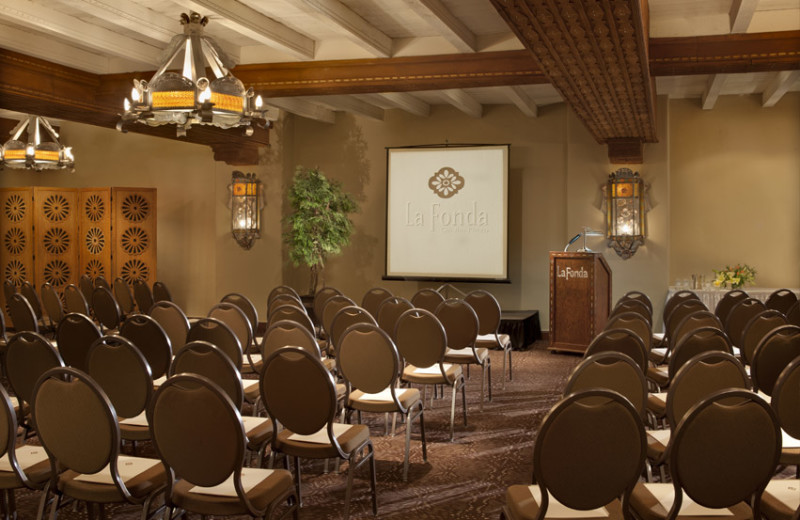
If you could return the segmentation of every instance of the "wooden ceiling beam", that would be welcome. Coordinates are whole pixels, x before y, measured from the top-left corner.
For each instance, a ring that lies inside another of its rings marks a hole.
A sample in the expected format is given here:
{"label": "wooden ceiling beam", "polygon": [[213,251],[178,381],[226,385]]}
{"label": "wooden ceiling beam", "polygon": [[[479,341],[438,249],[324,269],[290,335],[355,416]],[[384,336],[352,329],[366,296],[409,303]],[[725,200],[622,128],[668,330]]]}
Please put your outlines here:
{"label": "wooden ceiling beam", "polygon": [[719,96],[727,76],[723,74],[713,74],[709,79],[702,95],[701,104],[703,110],[712,110]]}
{"label": "wooden ceiling beam", "polygon": [[392,53],[392,42],[391,38],[379,30],[347,6],[338,0],[303,0],[304,4],[323,16],[327,23],[332,23],[339,27],[349,39],[359,46],[376,56],[383,57],[389,57]]}
{"label": "wooden ceiling beam", "polygon": [[762,107],[772,107],[777,103],[794,83],[800,79],[800,71],[795,70],[793,71],[781,71],[776,73],[762,94]]}
{"label": "wooden ceiling beam", "polygon": [[411,94],[402,92],[387,92],[374,94],[387,101],[396,107],[415,115],[423,117],[429,117],[431,108],[429,104]]}
{"label": "wooden ceiling beam", "polygon": [[733,0],[733,2],[729,13],[731,33],[746,33],[758,5],[759,0]]}
{"label": "wooden ceiling beam", "polygon": [[800,31],[783,31],[781,32],[721,35],[711,36],[668,38],[655,38],[650,40],[649,49],[649,60],[651,73],[655,76],[664,76],[729,73],[744,73],[800,69]]}
{"label": "wooden ceiling beam", "polygon": [[477,36],[443,4],[441,0],[406,0],[406,3],[410,5],[419,15],[450,43],[455,47],[458,52],[470,53],[478,51]]}

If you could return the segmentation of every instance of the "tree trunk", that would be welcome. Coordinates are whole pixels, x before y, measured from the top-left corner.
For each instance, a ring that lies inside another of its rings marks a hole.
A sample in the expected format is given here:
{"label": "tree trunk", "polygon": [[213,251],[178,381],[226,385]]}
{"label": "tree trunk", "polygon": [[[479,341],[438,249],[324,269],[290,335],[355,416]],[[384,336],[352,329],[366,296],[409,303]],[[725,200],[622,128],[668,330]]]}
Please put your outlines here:
{"label": "tree trunk", "polygon": [[319,264],[311,265],[310,272],[310,280],[309,293],[312,297],[316,294],[319,276]]}

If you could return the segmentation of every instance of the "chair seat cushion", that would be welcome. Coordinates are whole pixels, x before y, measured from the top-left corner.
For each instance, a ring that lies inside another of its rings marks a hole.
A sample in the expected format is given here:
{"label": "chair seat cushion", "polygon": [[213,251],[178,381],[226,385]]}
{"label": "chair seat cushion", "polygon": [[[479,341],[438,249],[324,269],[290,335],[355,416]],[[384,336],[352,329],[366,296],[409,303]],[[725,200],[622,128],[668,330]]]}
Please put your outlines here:
{"label": "chair seat cushion", "polygon": [[[447,348],[444,357],[444,361],[448,363],[458,363],[462,364],[466,363],[483,364],[488,357],[489,353],[487,348],[475,348],[475,355],[472,348],[456,349],[458,350]],[[476,354],[478,361],[474,359]]]}
{"label": "chair seat cushion", "polygon": [[647,397],[647,409],[650,411],[658,418],[664,417],[666,413],[666,405],[665,400],[661,397],[665,394],[662,393],[656,394],[649,393]]}
{"label": "chair seat cushion", "polygon": [[243,416],[242,418],[248,443],[248,448],[252,450],[256,451],[267,442],[271,440],[273,433],[273,424],[269,419],[262,417],[257,417]]}
{"label": "chair seat cushion", "polygon": [[[658,486],[667,486],[672,489],[672,484],[645,484],[640,482],[637,483],[631,496],[630,503],[635,513],[635,516],[642,520],[664,520],[668,512],[649,489]],[[723,518],[726,520],[752,520],[752,511],[747,503],[741,502],[727,509],[731,514],[718,518]],[[688,501],[688,497],[684,494],[683,499],[683,504],[686,505]],[[721,480],[720,485],[725,485]],[[703,516],[707,519],[711,516]]]}
{"label": "chair seat cushion", "polygon": [[452,384],[462,373],[461,365],[458,364],[444,363],[443,366],[445,370],[446,380],[442,374],[438,364],[431,367],[421,368],[409,364],[405,368],[402,375],[402,380],[410,383],[421,384],[444,384],[442,383]]}
{"label": "chair seat cushion", "polygon": [[666,451],[666,450],[671,434],[671,430],[651,430],[647,432],[647,458],[652,461],[656,461],[660,459]]}
{"label": "chair seat cushion", "polygon": [[790,520],[793,516],[795,512],[800,506],[800,495],[797,491],[800,486],[800,480],[794,479],[774,479],[769,482],[762,496],[761,511],[765,518],[772,520]]}
{"label": "chair seat cushion", "polygon": [[[293,432],[285,429],[278,433],[275,443],[275,447],[277,450],[292,456],[298,456],[302,458],[339,458],[339,453],[331,443],[320,444],[291,439],[290,438]],[[352,453],[369,441],[369,428],[365,425],[348,425],[347,431],[336,437],[344,453]]]}
{"label": "chair seat cushion", "polygon": [[[172,498],[175,505],[188,511],[211,515],[244,515],[249,513],[238,497],[231,497],[206,494],[190,491],[196,486],[185,480],[179,480],[175,485]],[[291,490],[293,486],[292,474],[284,469],[268,470],[263,470],[256,468],[245,468],[245,471],[255,471],[264,472],[265,478],[245,494],[256,509],[263,510],[270,504],[276,500],[282,500]]]}
{"label": "chair seat cushion", "polygon": [[511,342],[509,334],[498,334],[496,339],[495,334],[487,334],[485,335],[478,335],[476,342],[476,346],[482,347],[507,349],[511,347]]}
{"label": "chair seat cushion", "polygon": [[661,388],[665,388],[669,381],[669,376],[668,372],[667,367],[664,366],[660,367],[647,367],[647,372],[646,377],[651,380],[658,384]]}
{"label": "chair seat cushion", "polygon": [[[357,410],[368,412],[394,412],[399,411],[395,403],[391,398],[387,390],[386,395],[381,394],[379,399],[370,399],[373,395],[365,393],[359,390],[354,390],[350,393],[348,401],[348,407]],[[418,389],[412,388],[398,388],[395,392],[401,406],[406,410],[415,404],[420,401],[420,393]]]}
{"label": "chair seat cushion", "polygon": [[[517,520],[533,520],[538,517],[540,506],[536,499],[531,492],[531,488],[536,486],[518,485],[511,485],[506,492],[506,508],[510,514],[510,518]],[[623,518],[621,506],[618,500],[614,500],[613,502],[605,506],[605,513],[601,516],[593,516],[584,511],[575,511],[574,518],[589,519],[601,519],[620,520]],[[559,504],[550,506],[560,510],[569,509],[564,506]],[[558,515],[559,518],[569,518],[569,511],[563,511],[565,516]],[[553,503],[554,499],[550,494],[548,502]],[[545,518],[550,518],[546,512]]]}
{"label": "chair seat cushion", "polygon": [[[113,484],[102,484],[75,480],[80,474],[71,470],[68,470],[59,475],[58,489],[67,495],[77,499],[92,502],[102,503],[125,502],[124,498]],[[143,498],[163,487],[166,482],[166,474],[163,465],[159,463],[149,469],[125,482],[126,486],[133,497],[137,498]]]}

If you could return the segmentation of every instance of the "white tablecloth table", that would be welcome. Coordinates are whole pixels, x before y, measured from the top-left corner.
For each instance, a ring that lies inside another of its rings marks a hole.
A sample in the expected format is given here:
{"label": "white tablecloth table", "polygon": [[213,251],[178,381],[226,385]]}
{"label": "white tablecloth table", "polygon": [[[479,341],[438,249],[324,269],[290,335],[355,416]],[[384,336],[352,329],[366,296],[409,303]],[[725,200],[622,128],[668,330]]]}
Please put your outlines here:
{"label": "white tablecloth table", "polygon": [[[720,289],[716,288],[708,289],[687,289],[683,287],[676,287],[672,286],[668,288],[667,301],[676,293],[681,290],[691,290],[700,298],[710,311],[714,312],[717,304],[720,300],[731,289]],[[749,297],[755,298],[765,302],[769,295],[778,289],[776,288],[745,287],[741,288],[747,293]],[[792,291],[800,298],[800,289],[791,288]]]}

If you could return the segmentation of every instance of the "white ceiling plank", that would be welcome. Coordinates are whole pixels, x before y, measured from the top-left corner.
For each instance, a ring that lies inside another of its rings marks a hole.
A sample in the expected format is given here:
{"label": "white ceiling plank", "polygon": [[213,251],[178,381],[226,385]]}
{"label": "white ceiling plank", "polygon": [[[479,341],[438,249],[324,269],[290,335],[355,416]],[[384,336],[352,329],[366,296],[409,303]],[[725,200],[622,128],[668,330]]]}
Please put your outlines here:
{"label": "white ceiling plank", "polygon": [[353,96],[339,95],[331,95],[329,96],[310,96],[303,98],[309,101],[317,103],[337,111],[344,111],[359,114],[368,118],[381,121],[384,119],[384,109],[367,102]]}
{"label": "white ceiling plank", "polygon": [[109,70],[109,60],[104,56],[63,44],[55,46],[52,38],[8,25],[0,24],[0,46],[17,52],[95,74],[107,74]]}
{"label": "white ceiling plank", "polygon": [[376,94],[386,100],[395,106],[412,114],[424,117],[430,116],[430,106],[431,105],[408,93],[400,92],[388,92]]}
{"label": "white ceiling plank", "polygon": [[729,11],[731,31],[732,34],[741,33],[746,33],[749,27],[758,6],[759,0],[733,0],[730,12]]}
{"label": "white ceiling plank", "polygon": [[440,91],[441,95],[447,102],[471,117],[478,118],[482,117],[482,105],[462,90],[458,89],[448,89]]}
{"label": "white ceiling plank", "polygon": [[463,22],[453,15],[451,11],[439,0],[406,0],[422,18],[434,28],[449,42],[460,52],[468,53],[478,51],[477,37]]}
{"label": "white ceiling plank", "polygon": [[712,110],[720,94],[725,82],[726,76],[725,74],[712,74],[709,78],[702,96],[702,110]]}
{"label": "white ceiling plank", "polygon": [[214,13],[222,18],[215,21],[262,44],[280,49],[298,59],[305,60],[310,60],[314,58],[316,44],[314,40],[259,12],[235,0],[173,0],[178,4],[186,8],[202,14]]}
{"label": "white ceiling plank", "polygon": [[0,19],[8,20],[21,25],[45,32],[49,32],[84,46],[101,51],[105,54],[110,54],[139,62],[151,66],[158,63],[161,50],[153,46],[104,28],[83,21],[77,18],[37,4],[15,0],[0,0]]}
{"label": "white ceiling plank", "polygon": [[526,116],[534,118],[538,116],[538,107],[534,101],[527,95],[521,87],[517,86],[505,86],[498,89]]}
{"label": "white ceiling plank", "polygon": [[762,107],[771,107],[775,105],[795,82],[800,79],[800,70],[795,70],[791,71],[781,71],[776,73],[773,79],[762,94]]}
{"label": "white ceiling plank", "polygon": [[286,97],[284,98],[268,98],[263,102],[267,105],[272,106],[299,116],[331,124],[335,123],[335,112],[318,104],[294,97]]}
{"label": "white ceiling plank", "polygon": [[109,22],[134,30],[143,35],[161,42],[169,43],[174,35],[180,32],[179,20],[164,15],[130,1],[124,2],[117,0],[60,0],[61,2],[74,7],[90,15],[95,16]]}
{"label": "white ceiling plank", "polygon": [[305,4],[324,15],[331,21],[341,27],[354,42],[379,57],[390,57],[392,53],[392,39],[376,28],[351,9],[337,0],[302,0]]}

